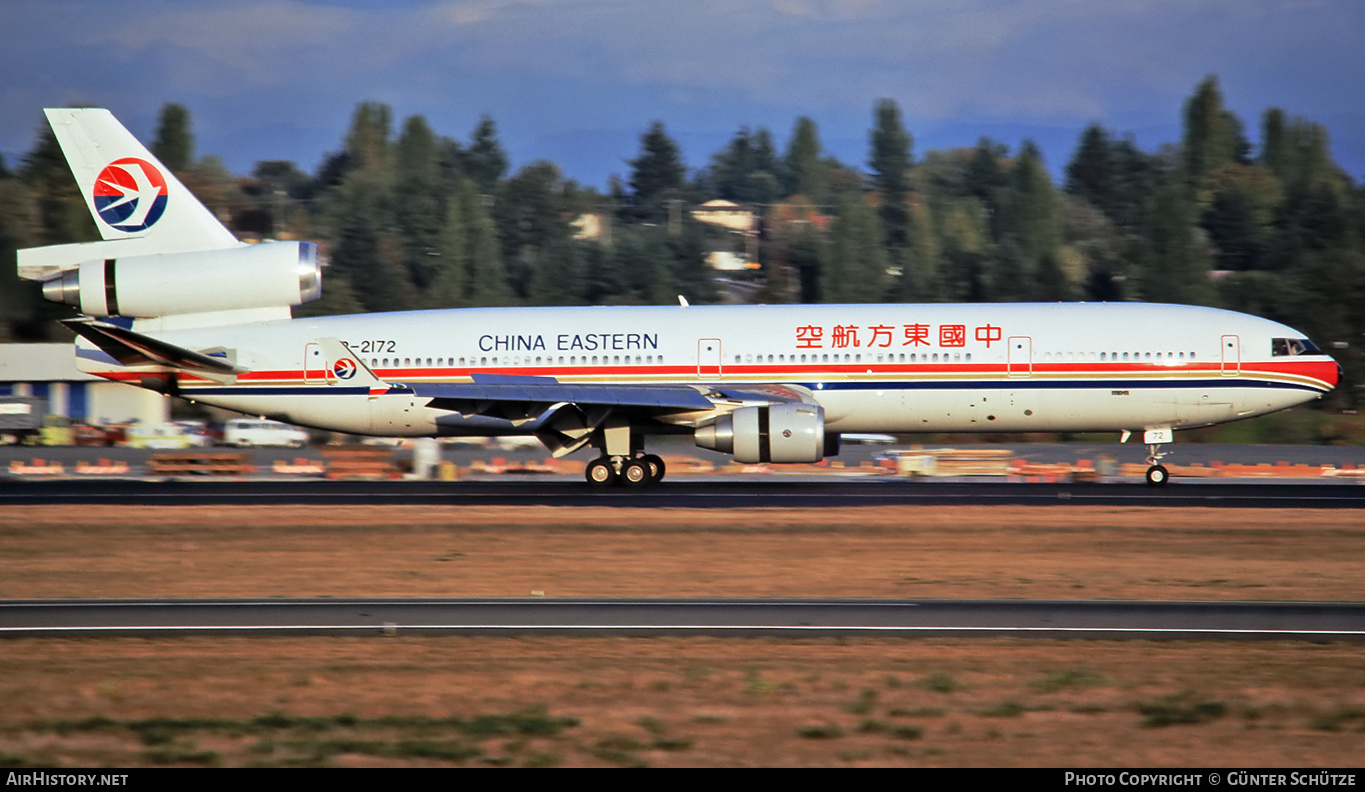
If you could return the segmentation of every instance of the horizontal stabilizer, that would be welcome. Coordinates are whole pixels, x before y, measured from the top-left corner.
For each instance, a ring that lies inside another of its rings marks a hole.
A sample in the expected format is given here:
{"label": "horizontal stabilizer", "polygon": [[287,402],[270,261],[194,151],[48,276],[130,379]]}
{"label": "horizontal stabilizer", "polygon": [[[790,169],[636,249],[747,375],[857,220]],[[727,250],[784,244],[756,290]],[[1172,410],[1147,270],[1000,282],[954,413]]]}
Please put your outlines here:
{"label": "horizontal stabilizer", "polygon": [[122,365],[127,366],[157,365],[207,376],[230,376],[244,373],[249,370],[236,365],[225,358],[186,349],[116,325],[82,317],[62,321],[72,331],[85,338]]}

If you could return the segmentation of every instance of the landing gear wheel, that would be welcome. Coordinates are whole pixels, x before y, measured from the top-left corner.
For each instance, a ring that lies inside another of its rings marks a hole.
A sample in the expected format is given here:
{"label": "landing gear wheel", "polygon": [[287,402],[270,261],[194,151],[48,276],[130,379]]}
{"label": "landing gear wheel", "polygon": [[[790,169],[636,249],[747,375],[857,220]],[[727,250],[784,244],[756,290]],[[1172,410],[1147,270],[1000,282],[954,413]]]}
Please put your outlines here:
{"label": "landing gear wheel", "polygon": [[642,458],[636,458],[628,461],[621,468],[620,478],[621,482],[630,487],[643,487],[653,482],[651,465]]}
{"label": "landing gear wheel", "polygon": [[1152,465],[1146,472],[1146,479],[1148,484],[1155,487],[1165,486],[1169,479],[1169,473],[1165,467],[1161,465]]}
{"label": "landing gear wheel", "polygon": [[603,487],[610,486],[616,482],[617,474],[609,459],[602,457],[589,462],[585,470],[585,477],[588,483],[595,487]]}
{"label": "landing gear wheel", "polygon": [[648,466],[650,470],[650,484],[656,483],[663,479],[666,472],[666,467],[663,460],[659,456],[652,454],[646,454],[641,458]]}

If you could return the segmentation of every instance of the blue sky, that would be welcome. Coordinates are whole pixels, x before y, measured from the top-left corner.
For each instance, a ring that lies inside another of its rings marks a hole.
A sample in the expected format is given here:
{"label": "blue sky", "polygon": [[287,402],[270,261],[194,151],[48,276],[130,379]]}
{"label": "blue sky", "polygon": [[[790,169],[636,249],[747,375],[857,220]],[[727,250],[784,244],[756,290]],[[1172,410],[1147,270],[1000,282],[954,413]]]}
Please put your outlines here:
{"label": "blue sky", "polygon": [[1084,126],[1094,121],[1119,134],[1132,133],[1145,151],[1179,139],[1181,105],[1204,76],[1217,75],[1228,106],[1240,116],[1255,144],[1262,112],[1273,105],[1327,126],[1336,160],[1359,182],[1365,175],[1364,3],[1357,0],[577,0],[85,0],[4,0],[0,53],[0,148],[10,166],[33,144],[44,106],[78,104],[108,107],[143,140],[151,138],[162,103],[180,102],[190,108],[199,155],[216,154],[236,173],[247,173],[258,159],[290,159],[309,172],[341,142],[357,102],[378,101],[392,106],[396,120],[422,113],[438,133],[466,140],[483,112],[492,115],[515,167],[543,157],[558,163],[569,177],[601,188],[638,153],[640,134],[657,118],[683,146],[689,167],[701,167],[741,126],[769,128],[783,147],[798,115],[816,120],[827,152],[864,168],[874,102],[884,96],[898,101],[919,156],[926,150],[970,145],[988,135],[1016,150],[1025,137],[1038,142],[1055,174],[1063,169]]}

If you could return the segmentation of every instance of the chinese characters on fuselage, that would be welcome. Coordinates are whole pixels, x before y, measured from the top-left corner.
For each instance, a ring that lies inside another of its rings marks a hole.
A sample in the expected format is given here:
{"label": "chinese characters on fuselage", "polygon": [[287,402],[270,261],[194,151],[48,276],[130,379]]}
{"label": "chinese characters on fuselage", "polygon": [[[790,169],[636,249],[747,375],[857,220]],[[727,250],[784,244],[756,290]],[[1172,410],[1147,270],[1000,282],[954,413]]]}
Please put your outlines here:
{"label": "chinese characters on fuselage", "polygon": [[[968,346],[968,326],[961,324],[944,324],[936,325],[915,323],[898,325],[813,325],[797,326],[795,333],[797,349],[891,348],[896,345],[899,337],[899,346],[920,347],[962,348]],[[971,328],[971,338],[989,347],[1003,339],[1001,327],[987,324]]]}

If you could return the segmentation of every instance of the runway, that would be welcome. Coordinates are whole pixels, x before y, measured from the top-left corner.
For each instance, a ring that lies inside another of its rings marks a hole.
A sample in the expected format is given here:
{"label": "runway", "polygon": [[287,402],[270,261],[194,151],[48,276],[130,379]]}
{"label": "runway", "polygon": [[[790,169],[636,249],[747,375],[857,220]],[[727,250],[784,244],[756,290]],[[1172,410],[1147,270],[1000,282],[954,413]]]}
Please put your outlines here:
{"label": "runway", "polygon": [[13,480],[0,480],[0,506],[28,504],[99,505],[326,505],[527,506],[732,509],[739,508],[837,508],[898,505],[910,506],[985,505],[1150,507],[1167,508],[1212,507],[1295,509],[1365,509],[1365,487],[1357,483],[1306,483],[1254,480],[1227,482],[1174,482],[1160,489],[1137,483],[1020,483],[815,477],[745,479],[741,477],[678,478],[647,489],[611,488],[594,490],[578,479],[545,476],[486,482],[267,480]]}
{"label": "runway", "polygon": [[377,635],[416,634],[524,636],[532,635],[798,637],[872,636],[895,637],[1009,637],[1137,640],[1197,639],[1202,640],[1258,639],[1328,642],[1365,640],[1365,604],[1278,602],[1184,602],[964,600],[863,600],[501,599],[485,600],[343,599],[269,600],[8,601],[0,604],[0,637],[251,635]]}

